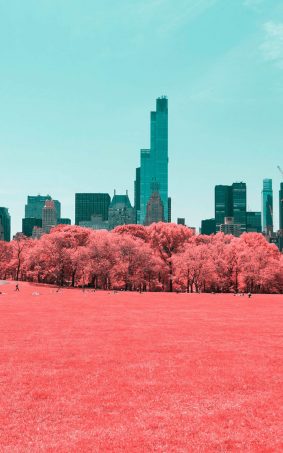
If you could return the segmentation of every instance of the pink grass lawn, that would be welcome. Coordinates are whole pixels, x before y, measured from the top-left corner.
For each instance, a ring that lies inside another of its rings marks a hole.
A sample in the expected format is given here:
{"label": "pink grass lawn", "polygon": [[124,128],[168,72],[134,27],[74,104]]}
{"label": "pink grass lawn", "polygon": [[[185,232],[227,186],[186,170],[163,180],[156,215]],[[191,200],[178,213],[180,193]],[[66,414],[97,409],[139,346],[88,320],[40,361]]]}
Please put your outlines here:
{"label": "pink grass lawn", "polygon": [[20,293],[14,292],[15,284],[11,283],[0,288],[0,323],[1,362],[0,367],[0,452],[6,452],[171,452],[283,452],[282,422],[283,418],[282,382],[283,346],[283,296],[256,295],[251,298],[228,295],[147,294],[130,293],[84,292],[80,290],[64,289],[58,293],[51,287],[20,284]]}

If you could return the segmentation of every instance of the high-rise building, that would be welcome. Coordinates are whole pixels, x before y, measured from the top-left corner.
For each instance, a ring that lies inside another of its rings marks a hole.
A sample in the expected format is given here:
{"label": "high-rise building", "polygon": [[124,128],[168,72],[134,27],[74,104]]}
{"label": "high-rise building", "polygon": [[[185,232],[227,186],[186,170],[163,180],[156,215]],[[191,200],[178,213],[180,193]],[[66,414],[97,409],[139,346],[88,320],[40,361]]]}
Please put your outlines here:
{"label": "high-rise building", "polygon": [[108,217],[109,229],[111,230],[120,225],[131,224],[135,224],[136,218],[135,210],[132,206],[129,199],[128,194],[124,195],[116,195],[116,192],[114,192],[114,195],[110,204],[108,212]]}
{"label": "high-rise building", "polygon": [[49,233],[52,227],[56,226],[57,224],[57,213],[54,201],[52,200],[46,200],[44,207],[42,211],[42,228],[44,232],[45,233]]}
{"label": "high-rise building", "polygon": [[137,168],[136,169],[136,178],[134,184],[134,206],[136,213],[136,223],[139,224],[140,222],[140,186],[141,182],[140,179],[140,167],[139,167]]}
{"label": "high-rise building", "polygon": [[220,225],[225,223],[224,222],[225,217],[233,217],[233,207],[232,190],[232,186],[222,185],[216,185],[215,188],[215,213],[216,231],[220,231]]}
{"label": "high-rise building", "polygon": [[247,211],[247,232],[253,232],[260,233],[262,232],[261,213],[262,212],[257,212]]}
{"label": "high-rise building", "polygon": [[41,228],[42,226],[42,220],[40,217],[39,219],[35,218],[26,218],[22,219],[22,233],[25,235],[23,236],[32,237],[33,229],[35,226]]}
{"label": "high-rise building", "polygon": [[264,179],[263,181],[262,200],[262,224],[263,232],[268,235],[268,234],[272,234],[273,230],[273,199],[272,180],[270,179]]}
{"label": "high-rise building", "polygon": [[147,210],[147,206],[152,194],[152,183],[157,183],[159,188],[158,189],[163,207],[164,213],[163,215],[166,222],[169,218],[168,213],[168,101],[166,97],[161,97],[156,100],[156,111],[151,112],[150,121],[150,149],[142,149],[140,156],[140,203],[138,204],[140,208],[139,219],[139,223],[144,224],[146,220]]}
{"label": "high-rise building", "polygon": [[216,232],[220,231],[220,225],[225,225],[225,218],[234,218],[234,224],[239,225],[242,233],[246,231],[246,215],[247,203],[246,184],[242,182],[237,183],[233,183],[232,186],[223,185],[219,185],[215,186],[215,212]]}
{"label": "high-rise building", "polygon": [[208,219],[202,220],[201,225],[201,234],[205,235],[209,235],[217,233],[216,232],[216,223],[214,218],[210,219]]}
{"label": "high-rise building", "polygon": [[164,208],[158,188],[158,184],[153,182],[152,187],[152,193],[150,198],[147,204],[146,218],[144,223],[147,227],[148,226],[153,223],[164,222]]}
{"label": "high-rise building", "polygon": [[233,213],[234,221],[235,225],[240,225],[241,233],[245,232],[247,228],[247,221],[246,217],[247,209],[247,196],[246,183],[240,182],[238,183],[233,183],[232,186]]}
{"label": "high-rise building", "polygon": [[9,242],[11,238],[11,218],[9,213],[8,208],[2,207],[0,207],[0,240]]}
{"label": "high-rise building", "polygon": [[[49,195],[41,196],[43,195],[38,195],[36,196],[28,196],[27,199],[27,203],[25,206],[25,218],[31,218],[42,219],[42,211],[44,207],[46,199],[47,200],[52,200],[51,196]],[[57,200],[53,200],[56,210],[57,219],[61,217],[61,203]]]}
{"label": "high-rise building", "polygon": [[168,223],[171,223],[172,213],[172,201],[171,197],[168,197]]}
{"label": "high-rise building", "polygon": [[185,227],[185,218],[177,218],[177,224],[180,225],[184,225]]}
{"label": "high-rise building", "polygon": [[111,199],[109,193],[75,193],[75,224],[80,226],[80,222],[91,221],[91,216],[101,215],[103,221],[108,220],[108,211]]}

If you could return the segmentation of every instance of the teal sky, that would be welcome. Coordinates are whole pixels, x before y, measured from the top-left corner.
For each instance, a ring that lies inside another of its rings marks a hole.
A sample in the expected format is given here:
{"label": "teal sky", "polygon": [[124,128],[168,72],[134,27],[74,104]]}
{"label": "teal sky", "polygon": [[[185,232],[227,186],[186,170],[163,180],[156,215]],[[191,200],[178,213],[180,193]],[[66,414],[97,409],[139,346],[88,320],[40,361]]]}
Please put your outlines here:
{"label": "teal sky", "polygon": [[20,230],[27,194],[48,193],[62,202],[62,216],[74,218],[74,192],[124,192],[127,188],[132,202],[135,168],[139,163],[139,149],[149,147],[149,111],[155,109],[155,98],[164,94],[169,97],[169,190],[172,197],[173,217],[185,217],[189,225],[199,227],[201,219],[214,216],[214,184],[229,184],[235,181],[246,181],[248,188],[248,205],[251,210],[260,210],[262,178],[272,178],[274,186],[275,226],[278,227],[278,191],[281,178],[276,166],[283,165],[283,0],[152,0],[0,0],[0,145],[1,161],[0,206],[10,207],[13,233]]}

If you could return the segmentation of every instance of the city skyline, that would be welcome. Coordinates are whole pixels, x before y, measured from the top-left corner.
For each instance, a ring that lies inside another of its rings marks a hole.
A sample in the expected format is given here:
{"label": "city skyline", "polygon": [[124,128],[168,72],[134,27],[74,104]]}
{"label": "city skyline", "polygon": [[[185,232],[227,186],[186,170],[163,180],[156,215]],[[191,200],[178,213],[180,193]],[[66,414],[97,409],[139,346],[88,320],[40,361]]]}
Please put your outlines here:
{"label": "city skyline", "polygon": [[273,179],[275,229],[278,229],[278,192],[282,180],[276,166],[282,165],[282,108],[283,98],[282,61],[283,7],[274,0],[241,0],[233,3],[221,0],[181,1],[177,6],[167,0],[138,2],[128,1],[103,3],[86,0],[84,9],[64,0],[41,3],[29,0],[15,7],[10,3],[1,5],[0,25],[1,48],[0,143],[2,170],[1,175],[0,206],[8,206],[12,219],[12,233],[20,231],[26,194],[49,193],[63,204],[62,216],[74,218],[74,193],[98,192],[123,193],[128,189],[132,205],[134,200],[133,169],[139,165],[138,156],[140,148],[147,148],[149,141],[148,121],[150,109],[154,109],[153,99],[165,93],[170,101],[169,147],[170,151],[170,180],[169,193],[172,198],[172,219],[185,216],[187,224],[199,227],[202,219],[214,216],[213,190],[216,184],[228,185],[239,180],[247,184],[248,208],[253,211],[261,210],[262,179]]}
{"label": "city skyline", "polygon": [[[140,166],[135,169],[134,190],[134,201],[133,208],[126,189],[126,195],[116,195],[116,188],[112,200],[109,194],[99,192],[75,193],[75,217],[74,224],[97,229],[113,229],[119,225],[133,223],[145,225],[160,221],[178,223],[179,218],[175,221],[171,219],[171,198],[168,191],[169,182],[168,173],[168,98],[164,95],[156,98],[156,111],[150,111],[150,148],[140,150]],[[261,231],[268,235],[282,228],[282,181],[278,192],[278,216],[279,224],[277,229],[274,219],[277,211],[273,209],[273,184],[271,178],[264,178],[262,182],[261,201],[261,211],[253,211],[249,208],[247,196],[247,185],[244,181],[234,182],[230,185],[216,184],[214,188],[214,218],[205,218],[197,225],[187,225],[203,233],[202,228],[217,232],[222,231],[226,234],[233,234],[237,236],[246,231]],[[72,224],[72,220],[61,216],[61,201],[55,200],[49,195],[28,195],[25,207],[25,214],[22,220],[22,229],[15,232],[38,237],[44,232],[49,232],[50,225],[63,224]],[[8,219],[9,227],[3,230],[6,238],[11,235],[11,217],[8,206],[2,208],[2,229],[4,218]],[[283,174],[281,167],[277,166],[282,178]],[[259,224],[258,213],[262,218]],[[214,220],[214,227],[210,222]]]}

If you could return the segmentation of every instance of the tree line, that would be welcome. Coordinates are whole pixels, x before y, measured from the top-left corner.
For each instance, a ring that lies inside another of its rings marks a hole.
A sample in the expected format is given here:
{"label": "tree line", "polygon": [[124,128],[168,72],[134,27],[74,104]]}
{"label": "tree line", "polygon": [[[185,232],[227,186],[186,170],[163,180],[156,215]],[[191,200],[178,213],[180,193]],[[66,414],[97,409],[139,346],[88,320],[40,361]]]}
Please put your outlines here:
{"label": "tree line", "polygon": [[120,226],[110,232],[101,230],[97,231],[77,226],[61,225],[53,228],[49,234],[43,235],[38,241],[21,236],[8,243],[0,241],[0,278],[77,287],[91,287],[107,290],[112,289],[156,291],[223,292],[283,293],[283,256],[275,245],[268,243],[260,233],[244,233],[238,238],[220,233],[210,236],[193,234],[191,230],[181,225],[162,223],[156,223],[146,227],[139,225],[130,225]]}

